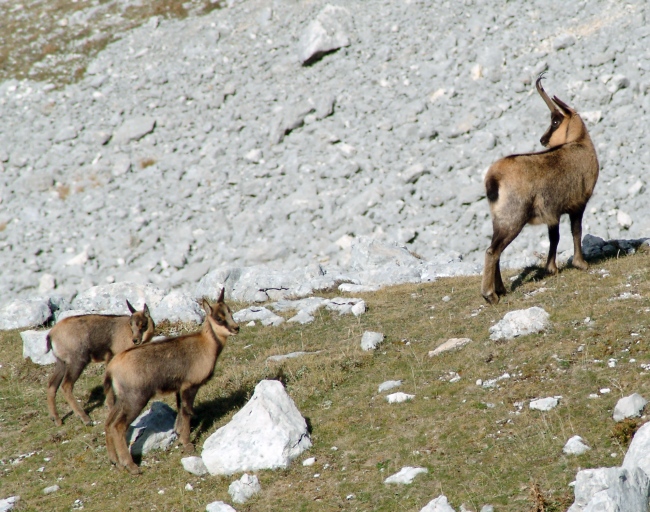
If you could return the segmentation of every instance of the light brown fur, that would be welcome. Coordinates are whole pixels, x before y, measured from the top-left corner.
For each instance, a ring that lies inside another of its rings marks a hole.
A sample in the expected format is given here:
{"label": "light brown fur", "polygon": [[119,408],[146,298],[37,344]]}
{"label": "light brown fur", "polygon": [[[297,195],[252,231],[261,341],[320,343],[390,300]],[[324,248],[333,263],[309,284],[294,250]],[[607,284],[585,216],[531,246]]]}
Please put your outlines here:
{"label": "light brown fur", "polygon": [[559,223],[561,215],[566,214],[570,216],[574,248],[573,266],[585,270],[588,266],[584,259],[581,246],[583,213],[592,194],[598,177],[599,166],[594,146],[582,119],[575,111],[556,97],[551,100],[541,86],[542,74],[536,82],[537,89],[551,111],[551,125],[540,141],[548,150],[543,152],[509,156],[495,162],[489,169],[484,180],[493,223],[492,243],[486,252],[481,294],[489,303],[496,304],[506,292],[501,276],[499,262],[501,253],[516,237],[526,224],[547,224],[550,242],[546,271],[551,274],[557,273],[556,254],[559,237]]}
{"label": "light brown fur", "polygon": [[56,407],[56,394],[60,385],[66,400],[75,413],[87,425],[91,425],[92,421],[88,415],[79,405],[73,394],[73,386],[85,368],[91,361],[108,363],[114,355],[134,346],[149,342],[153,336],[155,327],[146,304],[141,312],[136,311],[130,303],[126,301],[131,315],[85,315],[70,317],[62,320],[51,329],[47,337],[48,351],[52,350],[56,358],[54,371],[48,383],[47,400],[50,417],[58,427],[63,424]]}
{"label": "light brown fur", "polygon": [[175,427],[185,451],[193,451],[193,445],[189,442],[190,418],[193,414],[193,404],[198,389],[212,377],[216,362],[229,336],[239,331],[239,327],[234,321],[229,307],[225,303],[223,289],[219,301],[212,306],[206,301],[202,302],[207,316],[200,332],[171,338],[144,346],[132,348],[116,356],[107,367],[104,385],[105,394],[116,398],[107,418],[105,430],[108,456],[111,461],[134,474],[140,473],[138,466],[134,463],[125,440],[127,428],[140,413],[151,398],[157,395],[175,393],[178,411]]}

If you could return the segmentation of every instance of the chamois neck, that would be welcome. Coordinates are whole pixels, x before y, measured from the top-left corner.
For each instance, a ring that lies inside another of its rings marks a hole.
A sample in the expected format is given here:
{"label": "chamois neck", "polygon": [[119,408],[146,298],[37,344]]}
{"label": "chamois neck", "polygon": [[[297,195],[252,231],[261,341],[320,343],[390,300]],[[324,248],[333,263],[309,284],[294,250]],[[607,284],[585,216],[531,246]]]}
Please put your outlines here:
{"label": "chamois neck", "polygon": [[225,345],[227,341],[228,336],[221,333],[216,330],[210,320],[206,319],[203,326],[202,330],[202,334],[212,340],[220,348],[217,350],[221,350]]}

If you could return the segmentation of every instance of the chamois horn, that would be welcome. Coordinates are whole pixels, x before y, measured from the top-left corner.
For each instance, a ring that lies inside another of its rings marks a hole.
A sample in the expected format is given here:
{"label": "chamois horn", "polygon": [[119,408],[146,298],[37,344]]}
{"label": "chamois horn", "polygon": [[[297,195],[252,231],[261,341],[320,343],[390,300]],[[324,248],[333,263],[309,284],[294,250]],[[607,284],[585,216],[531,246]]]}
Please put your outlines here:
{"label": "chamois horn", "polygon": [[550,98],[542,87],[541,82],[544,77],[544,72],[541,72],[536,81],[536,89],[551,111],[554,112],[558,110],[557,107]]}

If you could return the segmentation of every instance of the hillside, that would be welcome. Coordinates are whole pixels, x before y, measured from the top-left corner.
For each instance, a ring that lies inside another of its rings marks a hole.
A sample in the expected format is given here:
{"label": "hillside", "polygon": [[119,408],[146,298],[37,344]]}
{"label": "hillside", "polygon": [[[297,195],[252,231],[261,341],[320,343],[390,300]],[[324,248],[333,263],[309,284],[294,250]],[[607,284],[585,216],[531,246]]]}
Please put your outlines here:
{"label": "hillside", "polygon": [[[443,492],[455,509],[477,510],[489,503],[499,512],[532,510],[563,511],[573,500],[570,484],[579,468],[621,465],[630,433],[644,418],[617,425],[610,416],[617,399],[635,392],[649,397],[647,338],[650,254],[641,253],[594,264],[589,272],[564,269],[557,277],[538,279],[536,268],[508,275],[515,290],[497,307],[486,307],[478,294],[478,277],[451,278],[424,285],[405,285],[363,295],[370,310],[359,319],[322,312],[313,324],[245,327],[231,340],[217,366],[214,379],[199,392],[196,402],[197,415],[192,424],[192,438],[198,446],[241,407],[261,378],[280,378],[312,428],[313,448],[297,459],[288,470],[257,472],[263,491],[245,505],[236,505],[237,511],[282,510],[416,511]],[[2,495],[21,495],[21,510],[69,510],[80,499],[85,510],[202,510],[215,499],[229,502],[228,486],[236,477],[195,477],[182,469],[179,449],[145,456],[142,477],[134,478],[111,467],[106,456],[102,422],[107,412],[101,404],[102,365],[91,366],[76,385],[76,394],[98,424],[85,428],[76,417],[67,416],[59,429],[46,418],[45,387],[50,370],[22,360],[20,337],[16,332],[1,332],[0,337],[0,442]],[[549,312],[552,326],[547,332],[498,343],[489,340],[488,327],[510,310],[539,306]],[[401,391],[416,395],[412,402],[389,405],[377,388],[381,382],[402,378]],[[418,476],[410,486],[384,485],[383,480],[404,466],[426,466],[428,474]],[[428,352],[450,337],[470,337],[473,341],[461,350],[430,358]],[[387,339],[375,353],[362,352],[358,344],[364,330],[382,331]],[[581,456],[565,456],[561,449],[572,435],[581,435],[592,449]],[[561,395],[559,406],[547,413],[528,409],[530,399]],[[266,357],[300,350],[324,352],[279,363],[266,363]],[[476,384],[505,375],[493,388]],[[318,462],[307,468],[299,462],[314,455]],[[62,489],[44,496],[43,488],[56,484]],[[455,371],[461,380],[450,382]]]}
{"label": "hillside", "polygon": [[[600,157],[601,176],[584,218],[584,232],[608,239],[633,239],[650,234],[645,194],[649,156],[644,127],[650,123],[648,3],[604,1],[582,3],[513,1],[487,6],[473,1],[432,3],[421,0],[346,2],[331,21],[340,33],[340,48],[304,66],[301,56],[314,23],[324,11],[325,2],[233,1],[219,10],[212,2],[138,1],[61,0],[51,3],[33,1],[0,4],[5,30],[0,88],[0,260],[3,264],[0,287],[3,297],[55,294],[68,298],[92,285],[115,281],[151,282],[163,288],[190,290],[207,271],[224,267],[267,264],[275,268],[293,268],[315,263],[330,267],[345,266],[350,237],[361,236],[401,243],[427,260],[445,255],[461,255],[468,262],[480,262],[492,231],[481,177],[491,162],[510,153],[541,149],[538,141],[550,122],[548,112],[532,83],[540,71],[548,69],[545,87],[584,114]],[[504,257],[528,264],[547,249],[546,229],[527,227]],[[562,223],[561,252],[571,247],[567,223]]]}

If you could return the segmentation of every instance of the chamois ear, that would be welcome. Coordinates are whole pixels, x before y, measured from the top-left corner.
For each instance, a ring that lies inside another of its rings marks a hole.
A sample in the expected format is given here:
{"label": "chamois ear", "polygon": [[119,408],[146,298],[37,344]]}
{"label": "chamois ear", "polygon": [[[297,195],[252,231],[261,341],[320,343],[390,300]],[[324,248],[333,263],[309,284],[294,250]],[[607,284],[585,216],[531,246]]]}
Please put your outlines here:
{"label": "chamois ear", "polygon": [[225,285],[222,289],[219,297],[218,300],[219,303],[223,303],[224,302],[225,292]]}
{"label": "chamois ear", "polygon": [[150,316],[149,308],[148,307],[146,303],[145,302],[143,309],[143,313],[148,316]]}
{"label": "chamois ear", "polygon": [[212,308],[208,301],[204,298],[203,298],[202,302],[202,306],[207,316],[211,316],[212,312]]}
{"label": "chamois ear", "polygon": [[[127,307],[132,315],[133,314],[136,312],[136,309],[132,306],[128,300],[126,300]],[[145,306],[146,308],[146,305]]]}
{"label": "chamois ear", "polygon": [[554,96],[553,99],[554,103],[562,110],[564,114],[569,116],[573,115],[577,112],[576,111],[570,107],[556,96]]}

